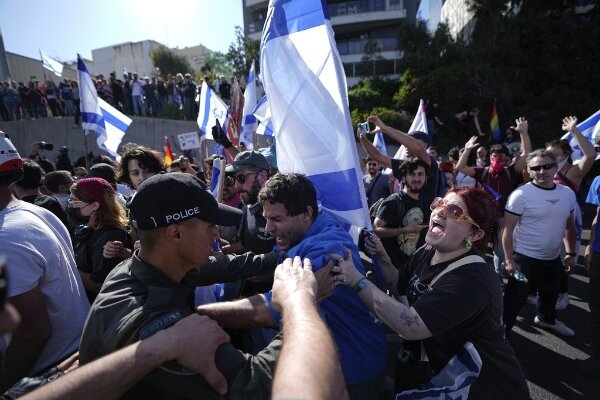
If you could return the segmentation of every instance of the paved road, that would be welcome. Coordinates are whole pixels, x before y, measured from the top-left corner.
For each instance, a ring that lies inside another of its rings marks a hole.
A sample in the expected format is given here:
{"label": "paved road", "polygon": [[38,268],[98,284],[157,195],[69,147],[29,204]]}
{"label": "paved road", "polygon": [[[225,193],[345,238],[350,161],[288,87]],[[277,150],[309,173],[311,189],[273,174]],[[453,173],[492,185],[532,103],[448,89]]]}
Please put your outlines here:
{"label": "paved road", "polygon": [[[557,399],[600,399],[600,380],[586,377],[578,373],[575,360],[587,358],[590,350],[587,316],[589,310],[587,302],[589,280],[583,267],[579,264],[571,275],[569,283],[569,290],[571,302],[565,311],[558,311],[558,318],[576,331],[575,337],[565,338],[558,336],[539,328],[533,322],[536,308],[532,305],[527,305],[522,309],[513,333],[511,342],[528,380],[532,399],[536,400]],[[589,231],[584,231],[584,244],[589,236]]]}

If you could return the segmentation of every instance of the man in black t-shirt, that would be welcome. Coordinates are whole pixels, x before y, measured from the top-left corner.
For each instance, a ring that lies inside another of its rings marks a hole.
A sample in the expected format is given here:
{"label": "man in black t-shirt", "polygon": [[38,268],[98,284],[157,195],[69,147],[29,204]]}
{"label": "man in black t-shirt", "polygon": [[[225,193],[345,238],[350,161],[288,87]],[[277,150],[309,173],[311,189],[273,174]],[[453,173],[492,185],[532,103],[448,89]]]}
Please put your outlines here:
{"label": "man in black t-shirt", "polygon": [[374,233],[380,237],[385,248],[394,266],[402,270],[404,262],[414,251],[424,243],[424,235],[429,217],[428,207],[420,199],[420,194],[426,184],[429,168],[425,162],[417,158],[413,158],[403,162],[398,171],[403,183],[403,192],[393,194],[386,198],[378,209],[374,223]]}

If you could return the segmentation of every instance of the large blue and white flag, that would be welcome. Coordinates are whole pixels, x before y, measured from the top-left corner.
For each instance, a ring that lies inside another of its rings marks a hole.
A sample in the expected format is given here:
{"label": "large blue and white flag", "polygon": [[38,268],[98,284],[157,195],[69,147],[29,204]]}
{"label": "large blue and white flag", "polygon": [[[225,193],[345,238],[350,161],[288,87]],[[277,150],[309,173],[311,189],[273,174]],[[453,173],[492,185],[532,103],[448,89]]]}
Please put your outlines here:
{"label": "large blue and white flag", "polygon": [[39,50],[42,62],[42,66],[46,69],[54,73],[57,77],[62,77],[63,65],[62,63],[55,59],[49,56],[44,52],[41,49]]}
{"label": "large blue and white flag", "polygon": [[226,121],[228,117],[228,108],[224,101],[214,92],[207,83],[203,79],[201,87],[199,113],[197,121],[199,127],[201,131],[201,139],[213,139],[212,134],[212,127],[216,125],[216,120],[223,121],[222,125],[224,130],[226,131]]}
{"label": "large blue and white flag", "polygon": [[321,206],[333,212],[355,226],[371,229],[365,193],[348,105],[347,86],[341,60],[336,45],[326,3],[320,0],[291,1],[287,0],[271,0],[261,40],[261,75],[271,111],[271,118],[277,143],[277,163],[280,171],[286,173],[292,172],[303,173],[314,183]]}
{"label": "large blue and white flag", "polygon": [[253,136],[259,123],[253,113],[253,111],[257,103],[256,77],[255,74],[255,62],[253,61],[248,77],[245,91],[244,92],[244,104],[242,122],[242,126],[240,136],[240,142],[244,142],[248,150],[253,150]]}
{"label": "large blue and white flag", "polygon": [[256,119],[258,123],[258,125],[256,129],[256,133],[261,135],[268,136],[274,136],[274,133],[271,118],[271,112],[268,101],[266,96],[263,96],[256,106],[252,112]]}
{"label": "large blue and white flag", "polygon": [[[600,110],[599,110],[584,121],[578,124],[577,127],[583,135],[588,140],[595,146],[597,146],[600,140]],[[573,151],[571,157],[573,161],[577,161],[583,157],[583,153],[577,143],[574,139],[570,132],[567,132],[561,139],[567,140],[571,146]]]}
{"label": "large blue and white flag", "polygon": [[[417,131],[422,132],[428,134],[426,115],[424,103],[423,99],[420,99],[420,104],[414,119],[409,129],[409,133]],[[403,144],[395,154],[393,158],[402,160],[407,158],[406,148]]]}
{"label": "large blue and white flag", "polygon": [[471,386],[476,380],[480,373],[482,365],[482,361],[477,351],[471,342],[467,342],[441,371],[420,389],[409,390],[400,393],[396,395],[396,400],[410,400],[414,399],[425,400],[453,399],[458,400],[464,400],[468,399]]}
{"label": "large blue and white flag", "polygon": [[98,97],[96,89],[91,77],[80,55],[78,53],[78,75],[80,91],[80,101],[82,126],[86,135],[88,131],[95,131],[96,140],[99,147],[105,151],[114,159],[118,159],[117,149],[122,139],[132,120]]}

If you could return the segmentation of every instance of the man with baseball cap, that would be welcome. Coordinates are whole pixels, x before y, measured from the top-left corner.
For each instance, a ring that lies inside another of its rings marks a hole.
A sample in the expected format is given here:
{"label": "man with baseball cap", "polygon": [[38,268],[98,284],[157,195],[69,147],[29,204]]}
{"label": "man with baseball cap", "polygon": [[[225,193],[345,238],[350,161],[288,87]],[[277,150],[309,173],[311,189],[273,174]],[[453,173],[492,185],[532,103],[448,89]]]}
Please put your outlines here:
{"label": "man with baseball cap", "polygon": [[9,139],[0,130],[0,218],[2,225],[0,232],[0,253],[6,256],[6,269],[11,281],[7,294],[9,300],[21,316],[21,328],[13,333],[10,343],[4,352],[0,374],[0,394],[21,378],[42,373],[76,351],[89,306],[75,262],[69,233],[63,223],[47,209],[16,199],[8,186],[23,176],[23,161]]}
{"label": "man with baseball cap", "polygon": [[265,231],[266,221],[262,215],[263,211],[262,206],[258,200],[258,194],[261,189],[269,178],[270,174],[270,164],[264,155],[257,151],[247,151],[237,154],[232,164],[226,167],[226,173],[234,174],[235,186],[244,203],[242,221],[239,232],[240,241],[229,246],[224,246],[223,253],[240,253],[244,251],[251,251],[257,253],[266,253],[272,250],[275,243],[271,237]]}
{"label": "man with baseball cap", "polygon": [[[138,230],[141,247],[132,257],[119,265],[108,276],[93,305],[85,325],[80,348],[80,362],[84,364],[138,340],[149,337],[195,312],[194,307],[193,287],[227,280],[227,268],[222,268],[224,274],[220,277],[216,271],[218,263],[210,256],[213,244],[218,235],[217,225],[232,225],[239,219],[239,210],[217,203],[197,177],[183,173],[157,174],[143,182],[130,204],[130,215],[133,226]],[[245,354],[228,344],[220,345],[216,351],[216,364],[227,380],[227,398],[268,398],[275,360],[282,342],[276,338],[266,349],[255,356]],[[143,383],[133,388],[132,396],[151,398],[163,396],[170,398],[218,398],[202,377],[187,372],[177,365],[165,365],[149,373]],[[259,257],[250,254],[233,261],[241,269],[260,262]],[[215,273],[204,274],[205,268]]]}

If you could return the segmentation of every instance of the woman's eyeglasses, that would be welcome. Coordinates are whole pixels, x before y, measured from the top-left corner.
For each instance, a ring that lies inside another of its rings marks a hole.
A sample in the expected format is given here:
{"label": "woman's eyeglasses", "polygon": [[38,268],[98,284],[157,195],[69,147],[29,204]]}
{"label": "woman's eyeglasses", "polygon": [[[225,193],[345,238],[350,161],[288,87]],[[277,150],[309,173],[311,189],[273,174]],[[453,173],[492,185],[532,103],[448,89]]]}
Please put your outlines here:
{"label": "woman's eyeglasses", "polygon": [[84,208],[90,205],[92,203],[87,203],[83,201],[75,199],[76,198],[68,198],[68,200],[67,202],[69,207],[76,208]]}
{"label": "woman's eyeglasses", "polygon": [[245,183],[248,176],[252,175],[256,175],[259,173],[257,172],[248,172],[250,173],[243,174],[239,174],[235,176],[235,179],[238,183],[243,184]]}
{"label": "woman's eyeglasses", "polygon": [[546,164],[537,166],[529,166],[529,170],[530,169],[533,171],[540,171],[541,169],[545,170],[549,170],[555,167],[557,165],[554,163],[550,163]]}
{"label": "woman's eyeglasses", "polygon": [[433,200],[429,208],[433,211],[440,209],[443,209],[445,212],[445,217],[450,220],[454,222],[461,223],[468,223],[480,228],[480,226],[469,216],[465,212],[461,207],[455,204],[448,203],[444,201],[444,199],[438,197]]}
{"label": "woman's eyeglasses", "polygon": [[226,176],[225,181],[225,183],[226,187],[230,187],[234,185],[235,183],[235,178],[232,176]]}

